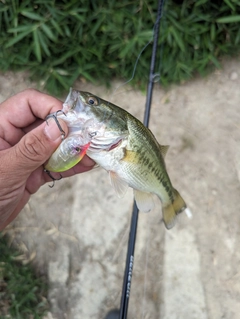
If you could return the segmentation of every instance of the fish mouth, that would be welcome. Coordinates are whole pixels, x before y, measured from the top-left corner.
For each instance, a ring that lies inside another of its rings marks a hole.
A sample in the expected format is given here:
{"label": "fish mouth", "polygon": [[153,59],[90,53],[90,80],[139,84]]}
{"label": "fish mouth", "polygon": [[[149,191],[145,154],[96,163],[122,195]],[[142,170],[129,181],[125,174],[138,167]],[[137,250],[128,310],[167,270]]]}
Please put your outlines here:
{"label": "fish mouth", "polygon": [[63,106],[62,110],[65,116],[61,116],[63,120],[67,123],[69,130],[69,135],[74,134],[81,134],[84,127],[85,127],[86,123],[88,123],[91,118],[90,114],[87,114],[86,109],[85,101],[81,98],[80,92],[71,88],[68,95],[64,103],[63,102]]}
{"label": "fish mouth", "polygon": [[63,111],[66,113],[71,110],[75,110],[82,111],[84,108],[84,104],[80,97],[80,95],[78,91],[71,88],[70,87],[69,93],[64,103],[63,104]]}

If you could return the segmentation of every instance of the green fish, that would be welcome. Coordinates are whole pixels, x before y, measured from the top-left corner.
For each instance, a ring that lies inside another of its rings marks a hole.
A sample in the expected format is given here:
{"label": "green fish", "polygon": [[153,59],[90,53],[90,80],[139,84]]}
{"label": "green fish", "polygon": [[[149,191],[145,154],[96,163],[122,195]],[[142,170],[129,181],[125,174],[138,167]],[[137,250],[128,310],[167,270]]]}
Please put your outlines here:
{"label": "green fish", "polygon": [[[128,187],[133,187],[136,203],[140,211],[147,212],[153,208],[153,193],[158,196],[162,204],[163,220],[167,229],[174,227],[176,216],[186,208],[186,204],[176,189],[173,187],[167,172],[164,158],[168,150],[168,146],[163,146],[158,143],[152,132],[137,119],[125,110],[88,92],[84,92],[71,89],[69,94],[63,106],[63,111],[66,115],[59,115],[59,117],[66,121],[69,129],[69,134],[66,140],[70,138],[81,139],[80,148],[85,145],[86,154],[96,162],[100,166],[109,172],[111,183],[119,196],[123,196]],[[63,153],[60,145],[54,154],[59,158],[59,154]],[[64,165],[64,161],[57,163],[58,168]]]}

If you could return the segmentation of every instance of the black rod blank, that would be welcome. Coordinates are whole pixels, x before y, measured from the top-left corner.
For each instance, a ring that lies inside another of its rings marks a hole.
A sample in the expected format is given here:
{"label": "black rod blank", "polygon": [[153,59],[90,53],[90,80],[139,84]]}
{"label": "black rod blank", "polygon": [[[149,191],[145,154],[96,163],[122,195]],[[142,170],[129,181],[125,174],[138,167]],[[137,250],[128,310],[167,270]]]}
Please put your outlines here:
{"label": "black rod blank", "polygon": [[[130,293],[132,276],[134,260],[134,254],[136,238],[137,233],[138,215],[139,212],[135,202],[134,202],[131,221],[129,237],[128,246],[123,284],[121,301],[119,319],[127,319],[128,307]],[[164,0],[159,0],[158,5],[157,17],[156,22],[154,28],[154,35],[151,60],[149,77],[147,94],[146,101],[144,119],[144,125],[148,126],[149,122],[150,112],[152,99],[152,95],[154,84],[155,73],[154,72],[157,53],[159,32],[160,26],[160,22],[162,14],[162,10],[164,2]]]}

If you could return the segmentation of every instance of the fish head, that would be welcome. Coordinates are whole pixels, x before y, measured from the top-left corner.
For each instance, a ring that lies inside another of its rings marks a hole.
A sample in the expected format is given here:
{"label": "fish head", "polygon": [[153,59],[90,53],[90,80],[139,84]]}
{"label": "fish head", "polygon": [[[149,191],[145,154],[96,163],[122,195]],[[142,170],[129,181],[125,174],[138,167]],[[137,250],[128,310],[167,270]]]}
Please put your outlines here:
{"label": "fish head", "polygon": [[[69,126],[69,130],[70,134],[81,134],[90,137],[91,141],[91,146],[89,150],[94,149],[98,151],[101,149],[103,150],[110,149],[113,144],[116,145],[123,137],[125,138],[127,134],[127,123],[125,111],[117,106],[96,96],[92,93],[70,89],[69,94],[63,106],[63,112],[70,118],[73,113],[75,118]],[[94,146],[98,145],[98,147]]]}
{"label": "fish head", "polygon": [[115,105],[96,96],[91,93],[71,89],[63,106],[62,113],[57,117],[62,119],[67,123],[68,129],[68,136],[60,145],[52,155],[45,167],[47,170],[54,171],[64,171],[74,166],[86,154],[95,159],[99,156],[104,156],[104,152],[116,151],[119,148],[123,147],[122,141],[126,141],[128,136],[127,123],[125,116],[124,111]]}
{"label": "fish head", "polygon": [[101,123],[108,127],[108,129],[119,130],[125,130],[127,126],[126,122],[126,118],[124,110],[109,102],[102,99],[91,93],[82,91],[75,90],[71,88],[66,100],[63,105],[63,112],[68,115],[70,113],[75,114],[75,116],[78,120],[78,124],[94,119],[95,122]]}
{"label": "fish head", "polygon": [[96,110],[99,110],[95,107],[98,107],[100,103],[99,102],[100,99],[92,94],[87,92],[78,91],[71,88],[66,100],[63,104],[63,112],[69,117],[69,113],[75,115],[79,122],[80,119],[86,121],[95,117],[98,115],[98,117],[102,115]]}

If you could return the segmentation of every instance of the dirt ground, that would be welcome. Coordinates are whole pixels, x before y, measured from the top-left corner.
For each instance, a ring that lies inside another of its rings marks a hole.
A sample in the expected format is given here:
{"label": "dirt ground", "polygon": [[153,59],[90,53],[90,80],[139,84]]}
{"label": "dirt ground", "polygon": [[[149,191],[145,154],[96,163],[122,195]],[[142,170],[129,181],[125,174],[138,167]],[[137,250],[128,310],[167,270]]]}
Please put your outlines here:
{"label": "dirt ground", "polygon": [[[240,238],[240,208],[239,203],[240,183],[240,59],[225,61],[222,70],[218,70],[206,78],[197,78],[187,83],[164,90],[160,86],[155,86],[151,112],[150,127],[160,144],[171,145],[165,160],[173,185],[178,189],[188,205],[191,212],[181,214],[173,230],[167,231],[161,221],[161,207],[156,198],[155,209],[148,214],[140,213],[128,318],[133,319],[206,319],[238,319],[240,311],[240,253],[238,249]],[[99,169],[57,182],[52,190],[46,184],[32,198],[22,213],[6,230],[25,255],[25,262],[32,262],[37,269],[49,277],[49,299],[51,310],[46,318],[59,318],[80,319],[96,318],[103,319],[111,309],[119,308],[126,251],[133,199],[131,188],[123,199],[118,198],[111,187],[106,172]],[[111,91],[102,86],[94,86],[86,83],[76,82],[74,88],[92,92],[124,108],[141,120],[143,119],[145,100],[144,94],[126,85],[114,91],[119,84],[115,82]],[[36,87],[36,84],[30,82],[26,73],[8,74],[0,74],[0,102],[27,87]]]}

